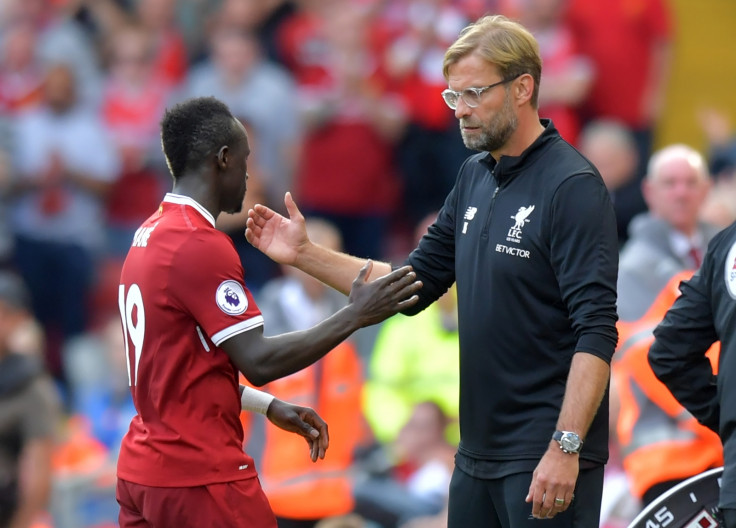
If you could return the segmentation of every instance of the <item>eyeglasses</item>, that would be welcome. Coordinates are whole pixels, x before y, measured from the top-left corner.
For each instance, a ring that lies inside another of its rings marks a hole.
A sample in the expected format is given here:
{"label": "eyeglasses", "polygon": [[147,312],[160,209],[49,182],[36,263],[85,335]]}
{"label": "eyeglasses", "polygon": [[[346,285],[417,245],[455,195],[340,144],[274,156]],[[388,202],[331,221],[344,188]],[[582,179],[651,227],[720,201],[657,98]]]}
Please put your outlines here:
{"label": "eyeglasses", "polygon": [[517,75],[483,87],[470,87],[465,89],[460,92],[449,89],[444,90],[441,94],[448,107],[455,110],[459,101],[460,97],[468,107],[475,108],[479,106],[482,94],[488,90],[495,87],[512,81],[519,77],[521,74]]}

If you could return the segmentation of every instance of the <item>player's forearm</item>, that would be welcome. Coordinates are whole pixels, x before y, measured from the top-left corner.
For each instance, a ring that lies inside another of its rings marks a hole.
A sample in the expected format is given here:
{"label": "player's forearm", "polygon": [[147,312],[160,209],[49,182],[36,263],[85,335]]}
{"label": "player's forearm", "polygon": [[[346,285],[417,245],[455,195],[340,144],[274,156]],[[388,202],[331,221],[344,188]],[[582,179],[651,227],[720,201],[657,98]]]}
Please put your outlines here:
{"label": "player's forearm", "polygon": [[584,438],[600,405],[608,385],[610,374],[610,366],[605,361],[594,355],[583,352],[579,352],[574,355],[568,378],[563,404],[557,425],[557,429],[575,432]]}
{"label": "player's forearm", "polygon": [[330,317],[308,330],[287,333],[272,337],[263,338],[263,345],[259,350],[251,352],[248,365],[237,365],[252,384],[260,386],[303,369],[319,360],[349,336],[362,325],[353,312],[353,308],[349,304]]}
{"label": "player's forearm", "polygon": [[[299,253],[294,266],[348,296],[353,281],[362,267],[365,265],[366,259],[355,257],[326,248],[316,244],[309,244]],[[391,266],[387,263],[375,261],[369,281],[374,280],[391,272]]]}

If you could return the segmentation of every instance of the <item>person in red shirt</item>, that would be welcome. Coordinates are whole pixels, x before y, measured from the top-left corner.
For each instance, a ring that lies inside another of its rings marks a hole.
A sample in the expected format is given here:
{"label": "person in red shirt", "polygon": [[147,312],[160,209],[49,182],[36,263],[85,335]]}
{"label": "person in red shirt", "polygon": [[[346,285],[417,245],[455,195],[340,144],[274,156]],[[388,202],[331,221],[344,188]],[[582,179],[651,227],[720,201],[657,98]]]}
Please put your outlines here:
{"label": "person in red shirt", "polygon": [[358,328],[374,324],[418,302],[415,293],[421,286],[410,267],[401,267],[385,277],[369,282],[372,262],[363,267],[354,282],[349,303],[337,313],[308,330],[267,337],[263,335],[264,320],[244,280],[243,268],[229,236],[214,227],[219,212],[239,212],[246,193],[247,161],[250,151],[246,131],[223,102],[210,97],[187,100],[166,111],[161,126],[162,147],[175,184],[156,211],[136,232],[121,273],[119,295],[129,382],[137,412],[123,441],[118,461],[117,494],[120,528],[164,526],[241,526],[276,527],[276,521],[257,478],[252,458],[242,450],[243,432],[239,417],[241,407],[262,412],[278,426],[304,436],[310,444],[312,459],[323,458],[328,444],[327,426],[312,409],[288,404],[238,385],[238,370],[256,387],[297,371],[317,361]]}
{"label": "person in red shirt", "polygon": [[569,0],[566,15],[567,24],[580,49],[591,59],[594,70],[593,82],[586,100],[578,107],[584,125],[595,120],[616,121],[626,126],[633,135],[638,150],[636,177],[619,189],[616,194],[616,215],[618,224],[626,228],[634,216],[648,210],[640,188],[655,141],[655,131],[663,111],[672,62],[675,31],[672,2],[668,0],[599,0],[595,2],[584,0]]}

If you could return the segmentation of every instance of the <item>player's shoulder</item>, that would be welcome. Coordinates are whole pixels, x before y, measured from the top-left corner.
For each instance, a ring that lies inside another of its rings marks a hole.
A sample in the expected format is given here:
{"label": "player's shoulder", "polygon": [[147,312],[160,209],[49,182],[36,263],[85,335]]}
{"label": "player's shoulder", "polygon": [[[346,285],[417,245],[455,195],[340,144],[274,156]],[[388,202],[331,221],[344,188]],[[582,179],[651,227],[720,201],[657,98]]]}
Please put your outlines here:
{"label": "player's shoulder", "polygon": [[232,241],[228,235],[214,228],[200,227],[189,231],[186,235],[180,238],[176,252],[180,258],[184,258],[201,263],[202,265],[223,263],[225,260],[237,257],[237,253],[234,248]]}

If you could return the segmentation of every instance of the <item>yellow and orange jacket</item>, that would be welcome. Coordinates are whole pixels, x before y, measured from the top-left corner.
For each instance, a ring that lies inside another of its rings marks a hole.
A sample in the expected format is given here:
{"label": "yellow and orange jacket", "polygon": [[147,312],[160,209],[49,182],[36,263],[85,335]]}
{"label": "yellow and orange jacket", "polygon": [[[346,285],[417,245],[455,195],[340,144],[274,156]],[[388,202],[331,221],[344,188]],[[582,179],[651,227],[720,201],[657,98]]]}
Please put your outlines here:
{"label": "yellow and orange jacket", "polygon": [[[281,430],[262,417],[245,412],[240,415],[244,426],[246,451],[255,459],[260,481],[276,516],[292,519],[316,519],[348,513],[354,508],[351,477],[351,469],[356,448],[365,443],[368,437],[368,428],[361,412],[361,393],[364,381],[363,369],[359,355],[352,343],[344,341],[318,362],[298,372],[263,386],[263,390],[284,401],[313,408],[328,423],[330,443],[325,459],[312,463],[305,440],[298,435]],[[241,383],[248,384],[242,377]]]}
{"label": "yellow and orange jacket", "polygon": [[[619,328],[621,338],[612,368],[613,383],[618,394],[619,406],[616,431],[622,454],[624,468],[630,480],[633,494],[641,498],[647,490],[658,483],[691,477],[705,470],[723,465],[723,449],[718,435],[698,423],[696,419],[679,404],[666,387],[657,379],[648,362],[647,353],[654,339],[653,331],[679,294],[679,283],[691,276],[693,272],[683,272],[672,278],[643,317],[638,321],[620,323]],[[716,342],[707,353],[716,373],[720,345]]]}

